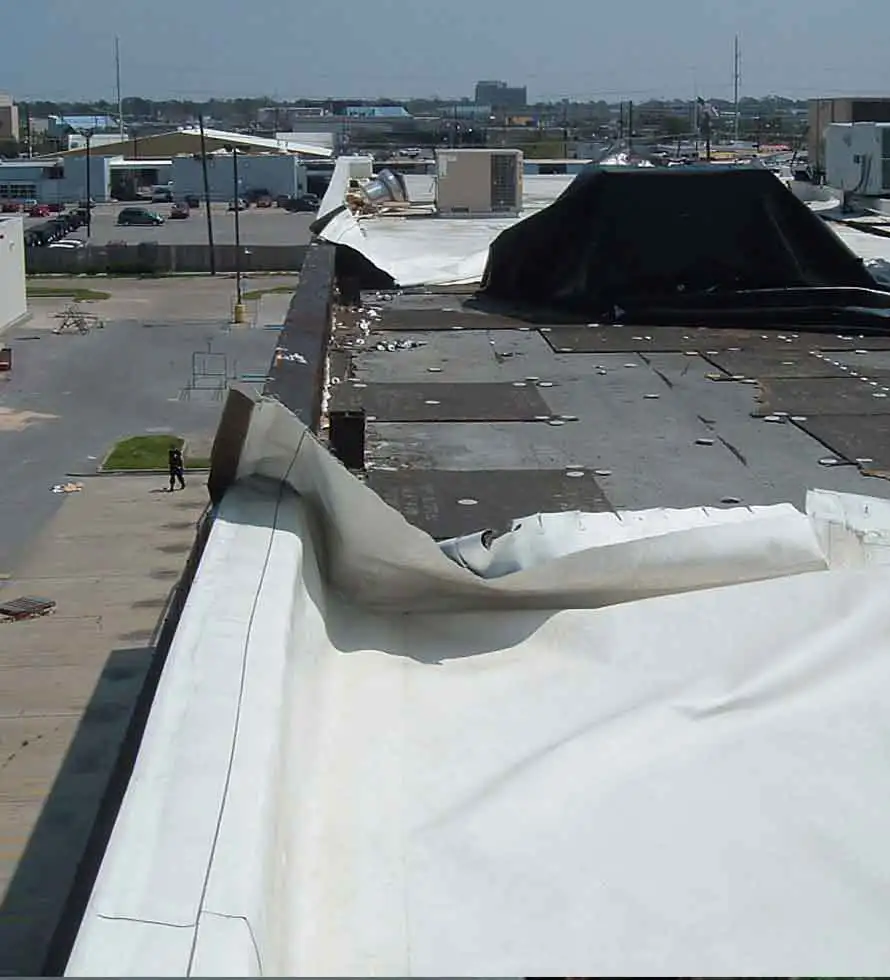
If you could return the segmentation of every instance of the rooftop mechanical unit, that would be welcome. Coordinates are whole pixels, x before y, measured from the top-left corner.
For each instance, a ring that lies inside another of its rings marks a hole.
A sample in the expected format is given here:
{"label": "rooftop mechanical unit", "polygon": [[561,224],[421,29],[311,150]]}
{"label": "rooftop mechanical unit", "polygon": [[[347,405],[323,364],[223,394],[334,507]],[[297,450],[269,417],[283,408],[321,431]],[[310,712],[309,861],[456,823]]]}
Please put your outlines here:
{"label": "rooftop mechanical unit", "polygon": [[830,187],[840,190],[846,195],[869,197],[878,197],[890,195],[890,123],[858,122],[854,123],[832,123],[825,129],[825,159],[826,181]]}
{"label": "rooftop mechanical unit", "polygon": [[462,149],[458,150],[439,150],[436,154],[436,205],[438,213],[443,216],[517,215],[521,211],[523,194],[523,155],[521,151],[510,149]]}

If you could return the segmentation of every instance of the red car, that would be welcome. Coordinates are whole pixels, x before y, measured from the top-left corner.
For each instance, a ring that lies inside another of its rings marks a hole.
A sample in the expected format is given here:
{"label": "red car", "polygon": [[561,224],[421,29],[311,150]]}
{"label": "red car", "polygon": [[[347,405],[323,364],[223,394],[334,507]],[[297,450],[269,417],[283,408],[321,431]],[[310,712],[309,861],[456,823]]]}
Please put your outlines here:
{"label": "red car", "polygon": [[22,209],[18,203],[6,201],[0,205],[0,212],[5,213],[17,213]]}
{"label": "red car", "polygon": [[33,218],[41,218],[50,216],[51,212],[49,206],[44,204],[39,204],[32,207],[29,211],[29,216]]}

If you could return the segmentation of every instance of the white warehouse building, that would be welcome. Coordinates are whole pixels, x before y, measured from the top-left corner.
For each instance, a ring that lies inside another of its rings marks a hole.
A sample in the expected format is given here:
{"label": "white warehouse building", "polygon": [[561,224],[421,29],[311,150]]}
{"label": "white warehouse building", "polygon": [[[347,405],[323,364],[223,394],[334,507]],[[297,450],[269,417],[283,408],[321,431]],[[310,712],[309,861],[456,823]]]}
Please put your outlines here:
{"label": "white warehouse building", "polygon": [[[295,196],[306,192],[306,168],[302,161],[294,155],[272,154],[255,154],[239,152],[237,161],[238,179],[237,196],[243,197],[253,191],[264,191],[275,197],[279,195]],[[236,196],[234,162],[231,153],[216,153],[207,158],[207,172],[209,192],[213,201],[231,200]],[[179,197],[194,195],[203,197],[204,191],[202,162],[199,156],[175,156],[172,161],[172,179],[174,196]]]}
{"label": "white warehouse building", "polygon": [[[72,204],[87,199],[87,159],[90,171],[89,196],[98,203],[112,200],[115,183],[128,173],[144,186],[172,183],[176,197],[194,194],[203,197],[204,193],[202,165],[199,157],[183,155],[163,160],[138,159],[93,154],[86,156],[62,156],[56,159],[0,161],[0,202],[35,200],[43,204]],[[294,196],[307,192],[306,164],[294,155],[238,153],[239,195],[244,196],[252,190],[265,190],[273,196],[282,195]],[[207,168],[211,199],[216,201],[231,200],[235,195],[233,159],[231,153],[217,153],[208,157]]]}
{"label": "white warehouse building", "polygon": [[246,134],[209,130],[184,129],[141,138],[118,140],[105,145],[92,141],[89,154],[85,145],[43,158],[0,161],[0,202],[34,200],[47,204],[71,204],[87,198],[87,159],[89,163],[89,194],[95,201],[109,201],[116,186],[133,185],[141,187],[172,183],[177,195],[203,195],[203,177],[200,155],[203,147],[208,154],[208,174],[211,197],[215,200],[229,200],[235,196],[231,149],[238,148],[239,194],[246,195],[252,190],[267,190],[272,196],[301,194],[307,191],[306,161],[329,161],[333,154],[330,147],[264,138]]}
{"label": "white warehouse building", "polygon": [[[127,171],[135,174],[144,173],[144,183],[161,183],[170,180],[171,161],[125,160],[121,157],[93,154],[88,158],[84,156],[61,156],[54,158],[0,161],[0,201],[22,202],[33,199],[42,204],[73,204],[86,199],[89,183],[89,196],[97,202],[110,201],[114,175]],[[87,163],[89,159],[89,181],[87,181]]]}

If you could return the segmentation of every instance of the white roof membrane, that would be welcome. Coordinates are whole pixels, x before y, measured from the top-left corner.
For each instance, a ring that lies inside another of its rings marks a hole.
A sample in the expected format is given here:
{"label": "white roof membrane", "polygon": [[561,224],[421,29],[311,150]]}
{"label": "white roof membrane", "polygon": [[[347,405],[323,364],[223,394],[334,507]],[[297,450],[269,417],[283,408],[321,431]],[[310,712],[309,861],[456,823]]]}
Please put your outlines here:
{"label": "white roof membrane", "polygon": [[224,498],[168,660],[132,777],[66,975],[456,975],[879,975],[889,957],[890,852],[886,846],[890,665],[890,514],[884,501],[814,491],[805,515],[791,507],[542,517],[512,557],[519,570],[487,580],[460,566],[335,462],[280,403],[263,400],[254,411],[237,485]]}

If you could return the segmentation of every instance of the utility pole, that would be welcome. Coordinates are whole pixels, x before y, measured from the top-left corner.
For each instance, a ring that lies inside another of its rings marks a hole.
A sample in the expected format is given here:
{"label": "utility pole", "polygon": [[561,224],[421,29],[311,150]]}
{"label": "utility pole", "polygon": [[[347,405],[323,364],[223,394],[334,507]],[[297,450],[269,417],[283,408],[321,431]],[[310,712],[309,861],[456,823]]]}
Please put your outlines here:
{"label": "utility pole", "polygon": [[202,112],[199,116],[200,140],[204,192],[209,252],[209,265],[211,277],[216,275],[215,249],[214,245],[213,228],[208,172],[204,120]]}
{"label": "utility pole", "polygon": [[237,146],[232,146],[233,167],[234,215],[235,259],[236,289],[236,301],[233,318],[235,323],[243,323],[245,318],[245,308],[243,302],[241,272],[240,216],[241,204],[238,170],[238,151]]}
{"label": "utility pole", "polygon": [[739,103],[740,67],[740,58],[739,37],[735,34],[734,41],[734,65],[733,78],[734,100],[734,142],[738,145],[740,128]]}
{"label": "utility pole", "polygon": [[632,153],[633,147],[633,138],[634,134],[633,123],[633,102],[632,100],[628,102],[628,154]]}
{"label": "utility pole", "polygon": [[91,230],[91,215],[92,209],[91,186],[91,146],[92,130],[86,130],[84,134],[86,142],[86,152],[85,156],[86,170],[86,238],[88,244],[90,240]]}
{"label": "utility pole", "polygon": [[30,103],[25,103],[25,120],[26,130],[25,128],[28,149],[27,153],[29,159],[33,158],[33,145],[32,120]]}
{"label": "utility pole", "polygon": [[115,36],[115,56],[116,78],[116,91],[119,121],[119,131],[120,141],[123,143],[125,139],[125,135],[123,113],[123,106],[121,82],[120,48],[119,43],[119,37]]}

